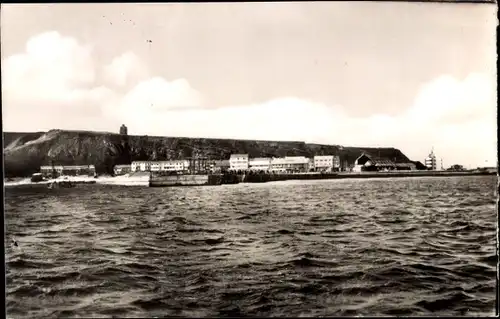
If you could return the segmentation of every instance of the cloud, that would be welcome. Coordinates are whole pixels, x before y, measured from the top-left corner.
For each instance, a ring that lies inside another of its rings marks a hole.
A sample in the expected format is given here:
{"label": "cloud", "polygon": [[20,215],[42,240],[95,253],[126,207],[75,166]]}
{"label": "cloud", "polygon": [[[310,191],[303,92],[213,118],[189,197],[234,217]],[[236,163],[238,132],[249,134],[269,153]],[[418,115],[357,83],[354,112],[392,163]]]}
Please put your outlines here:
{"label": "cloud", "polygon": [[148,73],[147,69],[143,62],[132,52],[127,52],[115,58],[114,58],[110,64],[104,67],[104,78],[113,86],[123,87],[135,80],[135,81],[144,79]]}
{"label": "cloud", "polygon": [[115,58],[107,65],[97,65],[93,57],[93,51],[90,46],[79,43],[75,38],[65,36],[51,30],[28,39],[24,52],[5,58],[2,62],[2,89],[4,128],[8,130],[35,130],[56,128],[69,129],[102,129],[106,126],[109,131],[125,116],[126,121],[137,120],[137,114],[162,111],[168,108],[200,106],[202,101],[201,95],[193,89],[185,79],[168,81],[161,77],[147,78],[148,71],[143,62],[133,52],[127,52]]}
{"label": "cloud", "polygon": [[374,114],[356,118],[348,116],[342,111],[343,106],[330,106],[312,101],[293,97],[275,99],[261,104],[228,106],[215,109],[159,109],[149,108],[147,112],[132,111],[128,118],[129,128],[142,134],[195,137],[203,136],[229,138],[276,140],[293,140],[319,143],[364,146],[396,147],[400,149],[412,159],[423,161],[433,146],[439,158],[444,158],[445,167],[457,163],[471,166],[484,165],[486,160],[493,164],[496,157],[496,131],[495,84],[494,79],[483,74],[472,74],[462,80],[449,77],[442,77],[423,85],[412,106],[398,116],[389,116],[382,114]]}
{"label": "cloud", "polygon": [[95,81],[95,71],[93,67],[92,52],[91,47],[79,45],[75,39],[62,36],[58,33],[53,31],[41,34],[28,40],[25,52],[8,58],[2,63],[4,83],[1,84],[6,99],[33,103],[42,100],[61,101],[68,102],[79,96],[87,94],[83,92]]}
{"label": "cloud", "polygon": [[433,146],[438,157],[442,157],[445,167],[456,163],[469,166],[484,165],[487,159],[492,166],[495,162],[497,146],[496,123],[496,79],[494,75],[486,74],[472,73],[462,80],[446,76],[440,77],[422,86],[409,110],[388,122],[385,127],[386,132],[392,132],[386,136],[386,141],[404,150],[408,156],[419,159],[423,159],[425,155]]}
{"label": "cloud", "polygon": [[152,108],[155,110],[160,110],[176,108],[195,107],[201,107],[202,103],[201,95],[191,87],[187,80],[183,79],[179,79],[169,82],[160,77],[155,77],[139,83],[129,92],[122,98],[121,106],[133,110],[137,108]]}
{"label": "cloud", "polygon": [[473,73],[468,76],[462,81],[449,76],[443,76],[438,78],[422,87],[409,114],[416,120],[421,119],[430,123],[441,123],[458,124],[486,116],[491,116],[492,107],[495,103],[496,97],[494,88],[492,86],[495,82],[494,78],[489,78],[484,74]]}
{"label": "cloud", "polygon": [[466,165],[484,165],[487,159],[492,166],[496,158],[496,76],[472,73],[464,79],[458,79],[445,75],[423,85],[420,89],[411,106],[397,116],[377,115],[376,109],[362,117],[348,116],[344,110],[349,106],[327,105],[317,101],[295,97],[279,97],[263,103],[244,105],[231,105],[215,108],[206,108],[204,97],[185,79],[168,80],[159,76],[150,76],[145,64],[131,51],[114,58],[108,65],[96,65],[91,47],[81,44],[75,39],[63,36],[56,32],[48,32],[30,39],[23,53],[9,57],[2,63],[2,78],[4,129],[9,130],[26,131],[47,130],[52,128],[75,129],[93,129],[117,131],[119,124],[124,123],[129,127],[130,134],[275,140],[290,140],[351,146],[382,146],[399,148],[412,159],[423,160],[432,147],[448,166],[456,163]]}

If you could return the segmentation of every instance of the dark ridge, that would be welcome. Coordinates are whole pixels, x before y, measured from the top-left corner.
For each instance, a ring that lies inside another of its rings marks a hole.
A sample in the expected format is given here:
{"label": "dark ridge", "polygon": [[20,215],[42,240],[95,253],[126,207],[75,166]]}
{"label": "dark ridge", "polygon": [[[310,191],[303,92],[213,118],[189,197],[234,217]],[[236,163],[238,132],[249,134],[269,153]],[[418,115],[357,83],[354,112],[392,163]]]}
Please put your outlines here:
{"label": "dark ridge", "polygon": [[58,165],[81,165],[94,164],[98,174],[112,174],[114,165],[127,164],[135,160],[162,160],[179,159],[189,157],[207,157],[213,159],[228,159],[231,153],[248,153],[250,157],[279,157],[290,156],[339,155],[341,160],[352,164],[356,158],[365,151],[396,162],[408,162],[409,160],[401,151],[395,148],[349,147],[343,147],[338,145],[309,144],[304,142],[288,141],[239,140],[229,139],[172,137],[122,135],[104,132],[57,130],[51,130],[47,132],[26,133],[12,132],[3,132],[5,177],[29,176],[39,170],[40,166],[53,164]]}

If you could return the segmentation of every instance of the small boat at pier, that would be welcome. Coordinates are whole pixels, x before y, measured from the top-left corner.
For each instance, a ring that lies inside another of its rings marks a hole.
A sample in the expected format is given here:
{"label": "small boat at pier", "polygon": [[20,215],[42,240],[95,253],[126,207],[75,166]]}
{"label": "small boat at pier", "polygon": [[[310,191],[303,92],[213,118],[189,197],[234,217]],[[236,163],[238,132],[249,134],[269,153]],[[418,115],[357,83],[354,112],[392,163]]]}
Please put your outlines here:
{"label": "small boat at pier", "polygon": [[50,189],[59,188],[71,188],[75,187],[74,183],[73,183],[70,181],[53,181],[48,184],[48,188]]}

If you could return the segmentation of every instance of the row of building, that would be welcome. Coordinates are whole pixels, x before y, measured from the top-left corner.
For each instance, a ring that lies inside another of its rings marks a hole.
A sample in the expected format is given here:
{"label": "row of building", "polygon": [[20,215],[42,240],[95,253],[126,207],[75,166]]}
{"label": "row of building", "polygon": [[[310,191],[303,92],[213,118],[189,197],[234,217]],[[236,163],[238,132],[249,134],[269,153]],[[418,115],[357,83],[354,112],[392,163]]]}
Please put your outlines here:
{"label": "row of building", "polygon": [[156,172],[177,172],[181,173],[226,171],[235,173],[252,171],[267,172],[293,173],[314,171],[329,172],[340,170],[340,160],[338,156],[331,155],[321,156],[316,156],[312,159],[302,156],[296,156],[280,158],[250,158],[248,154],[232,154],[229,160],[209,160],[205,159],[183,160],[151,161],[135,161],[128,165],[115,165],[114,172],[116,175],[125,174],[129,172],[143,172],[147,171]]}
{"label": "row of building", "polygon": [[[250,158],[248,154],[232,154],[228,160],[209,160],[204,158],[157,161],[134,161],[130,164],[114,166],[114,175],[121,175],[133,172],[173,172],[183,174],[218,172],[231,172],[238,173],[249,172],[286,173],[325,172],[351,171],[355,172],[372,171],[409,170],[425,169],[436,170],[436,156],[431,152],[424,164],[417,162],[399,163],[386,159],[363,153],[352,164],[342,163],[338,155],[320,155],[310,158],[303,156],[287,156],[282,158],[268,157]],[[58,166],[42,166],[39,172],[44,176],[81,175],[96,176],[96,170],[94,165]]]}
{"label": "row of building", "polygon": [[282,172],[301,172],[318,171],[325,172],[340,171],[340,160],[339,156],[331,155],[314,156],[313,158],[309,158],[302,156],[289,156],[282,158],[249,158],[249,154],[231,154],[229,161],[229,169],[232,171],[246,171],[248,170]]}
{"label": "row of building", "polygon": [[96,174],[96,170],[94,165],[73,165],[69,166],[57,165],[52,166],[40,166],[40,172],[44,177],[67,176],[82,176],[80,175],[95,176]]}
{"label": "row of building", "polygon": [[302,156],[289,156],[282,158],[268,158],[264,157],[256,158],[250,158],[248,154],[232,154],[229,160],[213,160],[201,159],[179,160],[155,161],[135,161],[128,165],[116,165],[113,172],[117,175],[124,174],[131,172],[168,172],[187,173],[230,172],[238,173],[249,172],[290,173],[322,172],[355,171],[353,172],[372,171],[413,170],[421,169],[414,162],[400,163],[376,157],[369,154],[364,153],[350,166],[342,165],[339,156],[333,155],[322,155],[309,158]]}

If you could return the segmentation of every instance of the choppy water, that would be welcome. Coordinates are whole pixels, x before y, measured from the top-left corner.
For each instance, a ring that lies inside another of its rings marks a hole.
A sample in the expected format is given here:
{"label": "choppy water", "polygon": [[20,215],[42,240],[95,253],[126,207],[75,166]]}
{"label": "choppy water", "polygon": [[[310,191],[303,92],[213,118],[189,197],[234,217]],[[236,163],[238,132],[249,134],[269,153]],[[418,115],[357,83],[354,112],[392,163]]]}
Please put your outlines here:
{"label": "choppy water", "polygon": [[[182,316],[267,316],[378,315],[491,315],[495,314],[496,276],[496,176],[479,177],[413,178],[358,180],[301,181],[185,188],[152,188],[88,185],[70,189],[28,191],[9,189],[6,194],[5,213],[6,227],[7,315],[13,318],[29,317]],[[17,247],[10,243],[14,237]]]}

